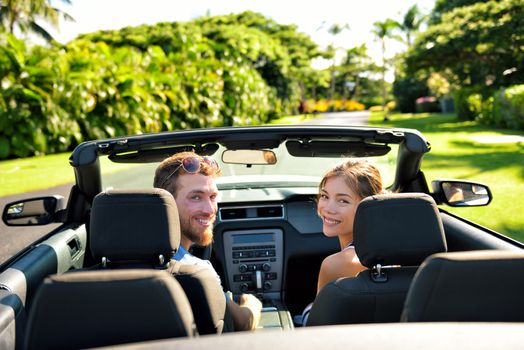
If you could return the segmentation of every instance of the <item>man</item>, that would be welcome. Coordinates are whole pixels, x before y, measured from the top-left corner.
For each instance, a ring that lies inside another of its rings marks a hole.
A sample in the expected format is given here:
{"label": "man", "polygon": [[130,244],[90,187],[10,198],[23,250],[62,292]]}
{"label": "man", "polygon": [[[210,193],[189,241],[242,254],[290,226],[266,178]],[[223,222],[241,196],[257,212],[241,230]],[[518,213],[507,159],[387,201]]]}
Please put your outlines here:
{"label": "man", "polygon": [[[207,267],[215,273],[219,281],[221,280],[209,261],[200,259],[192,255],[188,251],[192,244],[197,244],[201,246],[206,246],[212,243],[213,237],[213,227],[218,209],[217,204],[218,189],[214,180],[220,173],[220,169],[216,161],[207,157],[201,157],[193,152],[182,152],[165,159],[156,169],[154,181],[154,187],[166,189],[173,195],[177,205],[180,219],[181,233],[181,244],[173,259],[184,262]],[[251,330],[255,329],[259,321],[262,304],[256,297],[250,294],[242,294],[238,304],[228,296],[227,307],[231,314],[236,330]]]}

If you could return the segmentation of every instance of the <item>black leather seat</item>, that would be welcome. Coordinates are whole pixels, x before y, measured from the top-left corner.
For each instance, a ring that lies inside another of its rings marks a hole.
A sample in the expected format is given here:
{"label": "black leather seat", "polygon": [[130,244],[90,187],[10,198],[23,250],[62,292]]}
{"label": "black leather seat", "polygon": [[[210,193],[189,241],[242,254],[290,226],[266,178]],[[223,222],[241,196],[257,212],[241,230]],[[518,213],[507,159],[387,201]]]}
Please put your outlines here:
{"label": "black leather seat", "polygon": [[415,322],[437,322],[441,321],[452,322],[460,321],[473,322],[524,322],[524,252],[502,251],[483,251],[459,252],[432,255],[422,264],[414,279],[406,300],[402,316],[402,321]]}
{"label": "black leather seat", "polygon": [[30,311],[25,345],[27,349],[80,349],[167,338],[193,336],[195,327],[191,308],[184,292],[179,284],[166,271],[142,270],[132,270],[118,271],[87,271],[49,276],[38,289],[33,306]]}
{"label": "black leather seat", "polygon": [[223,331],[226,306],[226,300],[221,286],[215,275],[207,269],[199,266],[183,264],[169,259],[180,245],[180,228],[178,212],[174,198],[170,193],[162,189],[118,190],[110,190],[99,194],[94,198],[91,216],[90,241],[91,252],[95,260],[100,262],[94,269],[151,268],[175,271],[174,275],[186,293],[192,308],[199,334],[221,333]]}
{"label": "black leather seat", "polygon": [[420,193],[407,193],[405,194],[387,194],[368,197],[361,201],[357,209],[354,224],[354,241],[356,252],[362,264],[368,269],[351,278],[342,278],[327,284],[316,297],[307,322],[307,326],[358,323],[399,322],[407,291],[418,266],[429,255],[447,250],[443,228],[436,204],[430,196]]}

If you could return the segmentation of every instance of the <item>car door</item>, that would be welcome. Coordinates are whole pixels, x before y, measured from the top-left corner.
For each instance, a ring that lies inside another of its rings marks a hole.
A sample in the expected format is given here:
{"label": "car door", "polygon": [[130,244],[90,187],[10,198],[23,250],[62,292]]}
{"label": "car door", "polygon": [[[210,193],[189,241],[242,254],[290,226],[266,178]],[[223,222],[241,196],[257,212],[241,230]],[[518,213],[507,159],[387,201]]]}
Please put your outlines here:
{"label": "car door", "polygon": [[[0,267],[0,349],[22,349],[27,315],[30,311],[32,301],[39,286],[45,277],[51,274],[63,273],[69,270],[83,267],[87,243],[86,225],[80,222],[64,224],[52,231],[16,257],[10,260]],[[19,208],[28,203],[34,204],[42,199],[32,199],[25,202],[11,203],[5,207],[3,220],[20,224],[21,216]],[[42,213],[32,213],[23,217],[24,225],[33,220],[35,216],[40,217]],[[38,222],[35,224],[58,222],[51,219]],[[53,214],[58,213],[62,208],[56,206],[53,210]],[[30,207],[34,209],[35,205],[27,205],[26,208]],[[13,214],[10,218],[8,214]]]}

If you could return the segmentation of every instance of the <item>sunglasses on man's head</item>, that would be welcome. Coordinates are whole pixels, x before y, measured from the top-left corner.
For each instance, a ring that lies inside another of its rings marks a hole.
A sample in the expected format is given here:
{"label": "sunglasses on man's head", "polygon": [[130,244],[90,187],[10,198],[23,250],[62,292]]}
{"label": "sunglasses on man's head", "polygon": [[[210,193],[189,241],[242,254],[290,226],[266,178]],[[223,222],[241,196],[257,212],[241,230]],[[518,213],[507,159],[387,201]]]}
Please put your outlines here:
{"label": "sunglasses on man's head", "polygon": [[168,179],[170,179],[181,167],[188,173],[193,174],[198,173],[201,167],[202,161],[214,169],[219,170],[220,168],[217,162],[212,158],[205,156],[206,157],[190,156],[183,159],[180,163],[164,180],[161,185],[162,188]]}

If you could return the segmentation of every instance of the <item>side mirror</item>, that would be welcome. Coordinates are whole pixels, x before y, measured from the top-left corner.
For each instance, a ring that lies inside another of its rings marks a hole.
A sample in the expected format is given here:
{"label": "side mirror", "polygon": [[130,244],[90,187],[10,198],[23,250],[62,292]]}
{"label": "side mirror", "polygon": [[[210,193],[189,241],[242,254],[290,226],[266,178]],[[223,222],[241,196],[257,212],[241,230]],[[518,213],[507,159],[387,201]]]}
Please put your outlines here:
{"label": "side mirror", "polygon": [[56,195],[56,196],[34,198],[8,203],[3,210],[2,219],[7,226],[29,226],[44,225],[55,222],[59,222],[57,213],[58,213],[65,209],[65,202],[63,196]]}
{"label": "side mirror", "polygon": [[458,180],[437,180],[432,182],[433,192],[435,198],[437,202],[446,204],[453,207],[461,207],[484,206],[488,205],[493,198],[488,186],[480,183]]}

